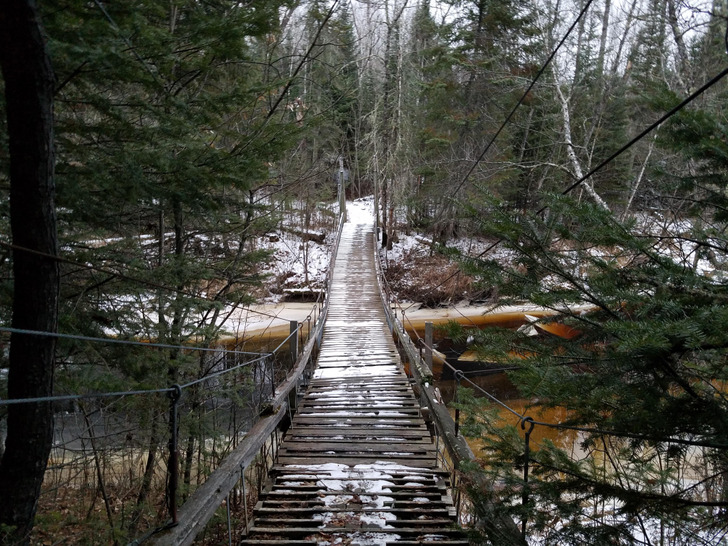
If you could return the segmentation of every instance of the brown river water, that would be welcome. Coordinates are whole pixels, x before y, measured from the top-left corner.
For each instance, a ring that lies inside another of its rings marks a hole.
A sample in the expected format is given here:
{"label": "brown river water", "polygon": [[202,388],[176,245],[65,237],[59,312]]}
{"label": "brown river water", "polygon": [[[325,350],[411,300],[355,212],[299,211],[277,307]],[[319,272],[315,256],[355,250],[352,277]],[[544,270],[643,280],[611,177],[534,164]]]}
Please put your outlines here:
{"label": "brown river water", "polygon": [[[526,311],[518,310],[477,315],[461,315],[457,313],[446,318],[420,319],[407,322],[408,332],[413,339],[424,336],[425,322],[430,321],[435,325],[434,342],[437,349],[444,354],[449,364],[468,373],[468,379],[520,415],[530,416],[535,420],[547,423],[561,423],[567,418],[567,409],[562,407],[545,407],[522,397],[505,372],[488,370],[492,365],[467,359],[468,346],[464,343],[458,343],[446,337],[437,327],[453,320],[466,328],[502,327],[515,329],[529,323],[525,315],[540,318],[554,314],[553,313],[530,309]],[[545,439],[550,440],[557,446],[577,454],[581,452],[578,446],[579,432],[560,430],[537,425],[531,433],[531,440],[535,445]],[[452,370],[435,363],[433,369],[436,384],[442,395],[443,401],[449,403],[454,399],[457,383],[452,377]],[[490,405],[498,410],[498,415],[504,424],[519,425],[519,417],[506,409],[493,402]],[[479,443],[477,439],[469,439],[470,446],[477,455],[479,451]],[[486,395],[479,394],[476,388],[476,396],[482,399]],[[466,360],[458,360],[461,355],[465,356]],[[518,427],[522,437],[526,434]],[[566,332],[565,338],[571,333]]]}
{"label": "brown river water", "polygon": [[[458,357],[469,350],[465,343],[457,343],[445,337],[443,332],[436,327],[455,321],[467,328],[484,328],[492,326],[517,328],[527,323],[526,314],[540,318],[549,314],[538,310],[519,310],[476,315],[447,310],[428,315],[424,309],[407,317],[405,323],[411,338],[424,337],[425,322],[433,322],[435,326],[435,342],[437,349],[446,356],[448,363],[459,369],[466,369],[469,377],[475,384],[506,404],[517,413],[528,415],[539,421],[553,423],[562,423],[566,416],[566,408],[547,408],[521,398],[517,390],[504,372],[493,372],[488,370],[488,364],[474,361],[459,361]],[[245,351],[268,352],[276,348],[288,335],[288,327],[279,327],[261,331],[252,331],[237,348]],[[570,449],[577,444],[577,432],[557,430],[537,425],[530,436],[535,443],[547,438],[559,446]],[[455,397],[456,383],[452,377],[452,372],[441,365],[435,367],[435,382],[445,402],[449,403]],[[291,366],[289,347],[286,343],[281,349],[277,363],[285,367]],[[518,424],[518,417],[502,408],[498,413],[505,423]],[[303,322],[301,344],[307,339],[307,324]],[[471,441],[471,447],[478,453],[478,441]]]}

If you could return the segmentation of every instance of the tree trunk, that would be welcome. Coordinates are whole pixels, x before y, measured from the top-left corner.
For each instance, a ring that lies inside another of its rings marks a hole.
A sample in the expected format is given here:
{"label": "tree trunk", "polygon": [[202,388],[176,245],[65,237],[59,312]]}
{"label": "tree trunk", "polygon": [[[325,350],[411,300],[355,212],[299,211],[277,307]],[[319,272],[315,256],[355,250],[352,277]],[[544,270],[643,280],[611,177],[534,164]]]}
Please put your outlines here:
{"label": "tree trunk", "polygon": [[[556,82],[555,87],[556,93],[562,108],[562,114],[564,137],[566,147],[566,151],[572,166],[574,178],[581,181],[584,175],[579,161],[574,150],[574,145],[572,140],[571,125],[571,117],[567,99],[562,92],[558,82]],[[596,204],[605,210],[610,210],[607,204],[598,194],[594,189],[590,181],[586,180],[582,183],[582,188],[586,191]]]}
{"label": "tree trunk", "polygon": [[151,430],[144,473],[141,486],[137,498],[136,505],[130,517],[129,530],[129,535],[134,535],[137,530],[139,521],[151,489],[156,465],[159,440],[157,433],[158,424],[156,415],[152,415],[152,419]]}
{"label": "tree trunk", "polygon": [[[17,248],[13,253],[14,294],[12,324],[13,328],[51,332],[57,331],[59,270],[57,261],[51,256],[58,254],[54,204],[53,107],[54,76],[44,41],[36,5],[33,0],[9,0],[0,11],[0,65],[5,83],[10,162],[10,207],[12,239]],[[15,543],[27,544],[33,524],[42,482],[52,442],[53,426],[52,404],[47,403],[13,405],[8,408],[6,444],[0,468],[0,524],[13,527],[11,538]],[[10,345],[8,395],[10,399],[50,396],[53,388],[55,338],[12,333]]]}
{"label": "tree trunk", "polygon": [[634,199],[638,191],[643,178],[657,139],[658,134],[657,130],[653,135],[653,139],[649,146],[646,156],[642,164],[640,171],[633,184],[631,189],[629,198],[621,217],[621,221],[625,221],[628,216],[630,210]]}
{"label": "tree trunk", "polygon": [[602,34],[601,34],[597,65],[598,74],[599,78],[603,78],[604,72],[604,68],[608,34],[609,34],[609,27],[611,4],[611,0],[605,0],[604,9],[602,17]]}
{"label": "tree trunk", "polygon": [[677,48],[677,57],[676,61],[677,67],[676,74],[683,88],[688,92],[692,83],[692,79],[688,73],[688,62],[689,58],[688,49],[682,32],[679,26],[678,15],[678,8],[674,0],[667,0],[667,17]]}

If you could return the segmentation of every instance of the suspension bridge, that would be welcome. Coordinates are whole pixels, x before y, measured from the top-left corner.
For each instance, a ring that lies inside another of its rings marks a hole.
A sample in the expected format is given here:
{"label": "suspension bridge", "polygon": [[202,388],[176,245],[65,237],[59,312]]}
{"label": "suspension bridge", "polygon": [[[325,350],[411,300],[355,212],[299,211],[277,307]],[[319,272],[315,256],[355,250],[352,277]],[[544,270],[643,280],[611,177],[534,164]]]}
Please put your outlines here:
{"label": "suspension bridge", "polygon": [[[251,446],[237,450],[179,510],[178,524],[156,538],[156,544],[189,544],[216,504],[228,497],[232,483],[240,476],[235,473],[251,463],[254,457],[263,458],[267,475],[251,519],[245,518],[242,544],[415,544],[430,543],[464,545],[469,543],[458,523],[461,508],[453,470],[442,465],[452,460],[445,455],[447,442],[439,436],[431,419],[439,411],[421,410],[421,403],[428,399],[429,384],[420,389],[418,399],[404,370],[392,333],[392,320],[384,306],[377,274],[372,223],[352,221],[343,224],[334,259],[320,337],[311,336],[290,379],[276,391],[270,416],[262,419],[246,437]],[[291,425],[280,439],[276,430],[289,419]],[[460,436],[459,450],[467,450]],[[318,352],[315,364],[311,355]]]}

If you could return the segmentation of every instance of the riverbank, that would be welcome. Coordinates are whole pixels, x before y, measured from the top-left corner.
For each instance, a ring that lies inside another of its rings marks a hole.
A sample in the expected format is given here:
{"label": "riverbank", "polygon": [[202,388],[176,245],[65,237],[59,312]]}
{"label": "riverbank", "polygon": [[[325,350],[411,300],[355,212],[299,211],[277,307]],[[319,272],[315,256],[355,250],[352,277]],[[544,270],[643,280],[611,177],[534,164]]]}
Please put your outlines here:
{"label": "riverbank", "polygon": [[[461,274],[451,276],[459,279],[443,286],[443,267],[458,267],[451,259],[441,256],[436,258],[448,263],[432,263],[433,255],[428,241],[421,236],[400,234],[391,251],[380,251],[384,269],[391,287],[399,299],[430,299],[427,303],[403,303],[397,312],[401,319],[404,309],[404,325],[409,331],[423,332],[427,321],[441,326],[453,320],[466,327],[482,328],[491,325],[518,327],[526,322],[525,314],[538,318],[554,315],[555,311],[527,304],[506,306],[496,303],[473,304],[482,293],[474,290],[472,280]],[[310,316],[312,324],[319,311],[313,303],[272,301],[232,312],[226,323],[226,339],[260,340],[270,338],[284,338],[290,333],[290,321],[296,321],[302,324],[306,333]],[[348,222],[373,223],[373,197],[347,202]],[[488,241],[468,239],[452,242],[456,247],[472,252],[489,245]],[[324,278],[327,270],[322,259],[308,264],[311,278]],[[510,260],[509,254],[499,248],[496,253],[499,259]],[[578,311],[589,307],[574,307]],[[272,284],[276,282],[271,276]]]}
{"label": "riverbank", "polygon": [[[438,326],[454,321],[466,327],[470,326],[480,328],[490,325],[517,327],[525,322],[524,316],[528,315],[540,318],[555,315],[553,310],[527,304],[519,305],[458,305],[450,307],[436,308],[423,307],[420,303],[403,303],[397,312],[401,320],[401,310],[404,310],[404,325],[409,330],[424,331],[426,321]],[[302,324],[305,332],[308,325],[308,316],[313,323],[313,311],[316,304],[296,302],[258,305],[250,307],[235,313],[228,321],[227,338],[249,339],[272,338],[284,338],[290,332],[290,321],[296,321]],[[588,310],[587,306],[571,309],[579,311]]]}

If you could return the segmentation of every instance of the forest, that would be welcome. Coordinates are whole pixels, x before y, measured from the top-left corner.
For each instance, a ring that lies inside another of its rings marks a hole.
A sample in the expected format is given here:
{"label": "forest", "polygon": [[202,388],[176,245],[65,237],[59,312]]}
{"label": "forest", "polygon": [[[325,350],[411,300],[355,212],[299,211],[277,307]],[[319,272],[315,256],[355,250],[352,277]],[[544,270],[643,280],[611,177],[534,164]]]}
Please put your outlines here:
{"label": "forest", "polygon": [[[475,509],[527,521],[530,544],[723,544],[728,538],[728,283],[728,4],[723,0],[91,0],[8,0],[0,15],[0,400],[160,389],[157,397],[0,405],[0,542],[41,545],[63,524],[78,543],[128,543],[158,518],[165,485],[154,469],[164,464],[168,418],[167,387],[201,380],[247,355],[229,321],[253,302],[264,300],[271,283],[285,289],[322,290],[322,280],[308,277],[316,246],[336,234],[339,187],[349,200],[371,195],[383,252],[413,232],[428,240],[429,252],[456,265],[417,296],[433,306],[449,303],[439,288],[456,276],[466,278],[482,299],[497,305],[530,304],[552,311],[552,320],[579,332],[573,340],[535,338],[511,329],[465,330],[452,324],[451,336],[472,337],[482,360],[502,363],[522,394],[542,406],[568,408],[562,425],[578,433],[578,455],[547,439],[532,446],[528,499],[523,499],[523,421],[505,423],[490,401],[465,388],[457,400],[467,418],[462,430],[485,444],[479,462],[465,469]],[[227,426],[245,411],[212,424],[202,419],[212,400],[200,389],[191,394],[180,423],[184,488],[191,490],[227,449],[200,441],[203,427]],[[83,417],[95,458],[75,474],[73,461],[53,457],[54,417],[67,410]],[[113,484],[97,478],[71,522],[57,505],[76,504],[46,473],[53,467],[72,476],[102,475],[101,454],[118,473]],[[96,418],[110,421],[132,462],[118,464],[94,433]],[[303,277],[274,268],[280,238],[292,243]],[[223,356],[202,356],[181,348],[214,346],[232,338]],[[507,544],[497,529],[484,529],[482,544]],[[257,379],[236,374],[236,384],[258,393]],[[125,346],[95,342],[101,338],[141,343]]]}

